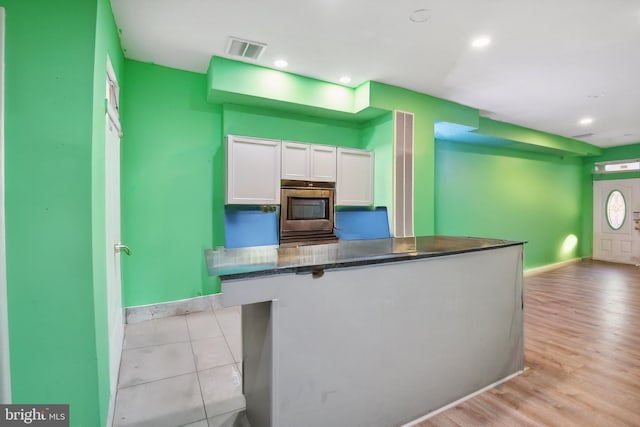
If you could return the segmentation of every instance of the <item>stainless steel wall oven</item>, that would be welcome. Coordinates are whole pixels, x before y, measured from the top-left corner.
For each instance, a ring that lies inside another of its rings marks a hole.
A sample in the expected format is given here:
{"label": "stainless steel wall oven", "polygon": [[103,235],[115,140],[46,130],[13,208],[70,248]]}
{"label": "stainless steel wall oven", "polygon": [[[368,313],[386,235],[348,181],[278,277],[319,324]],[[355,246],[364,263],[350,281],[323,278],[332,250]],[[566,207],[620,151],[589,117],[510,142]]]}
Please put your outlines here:
{"label": "stainless steel wall oven", "polygon": [[280,233],[280,246],[328,243],[337,241],[334,231],[334,209],[335,183],[325,182],[297,181],[282,180],[281,190]]}

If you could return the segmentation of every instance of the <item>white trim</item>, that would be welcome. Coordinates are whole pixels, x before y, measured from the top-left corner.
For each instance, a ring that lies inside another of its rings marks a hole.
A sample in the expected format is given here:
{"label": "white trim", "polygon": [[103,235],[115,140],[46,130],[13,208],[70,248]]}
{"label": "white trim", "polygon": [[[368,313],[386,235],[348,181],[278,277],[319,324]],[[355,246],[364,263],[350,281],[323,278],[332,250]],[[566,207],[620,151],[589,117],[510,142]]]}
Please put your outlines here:
{"label": "white trim", "polygon": [[583,260],[583,258],[575,258],[564,261],[533,268],[528,269],[524,271],[524,277],[530,277],[547,272],[560,268],[579,262]]}
{"label": "white trim", "polygon": [[208,310],[211,308],[215,309],[222,308],[221,293],[161,303],[128,307],[125,309],[126,317],[126,323],[131,324],[149,320],[156,319]]}
{"label": "white trim", "polygon": [[281,330],[279,299],[274,299],[271,303],[271,360],[271,401],[270,405],[271,409],[271,426],[280,426],[280,405],[274,404],[274,402],[279,402],[280,397],[279,388],[280,381],[276,380],[276,379],[280,378],[280,339],[278,331]]}
{"label": "white trim", "polygon": [[107,106],[107,111],[106,113],[114,127],[115,128],[119,138],[122,138],[122,131],[118,118],[118,114],[111,106]]}
{"label": "white trim", "polygon": [[487,386],[440,408],[433,411],[417,419],[403,425],[400,427],[409,427],[414,426],[436,415],[454,407],[464,402],[465,401],[485,392],[501,384],[510,380],[515,377],[521,375],[527,368],[522,369],[510,375]]}
{"label": "white trim", "polygon": [[5,25],[5,9],[0,6],[0,403],[7,404],[11,402],[10,354],[9,349],[8,312],[7,291],[6,264],[5,226],[4,177],[4,67]]}
{"label": "white trim", "polygon": [[[119,289],[117,305],[119,312],[114,319],[112,314],[113,304],[110,286],[115,285],[110,282],[107,274],[107,289],[108,357],[110,384],[109,402],[106,427],[112,426],[114,421],[116,396],[117,396],[117,385],[120,372],[122,353],[124,341],[124,319],[122,307],[121,288],[120,278],[114,278]],[[106,146],[111,142],[108,135],[113,134],[112,128],[117,136],[117,152],[120,153],[119,146],[122,133],[118,111],[119,85],[109,55],[106,56],[106,94],[105,147],[105,198],[105,217],[109,223],[108,212],[110,208],[108,200],[110,189],[113,185],[108,182],[107,177],[109,168],[114,167],[110,164],[112,156],[107,154],[110,149]],[[110,244],[108,244],[106,262],[107,269],[111,268],[108,263],[113,259],[113,252],[110,252]],[[109,226],[105,223],[105,238],[109,243]],[[112,88],[115,99],[113,106],[110,100],[110,94]],[[120,174],[119,159],[117,173]],[[118,199],[118,209],[121,207]],[[118,226],[120,222],[118,211]],[[118,182],[118,186],[121,180],[118,178]],[[120,194],[118,189],[118,198]]]}
{"label": "white trim", "polygon": [[[111,394],[110,397],[108,410],[107,419],[105,426],[106,427],[111,427],[114,425],[115,405],[116,398],[117,394],[117,390],[116,393]],[[118,374],[119,376],[119,371]]]}

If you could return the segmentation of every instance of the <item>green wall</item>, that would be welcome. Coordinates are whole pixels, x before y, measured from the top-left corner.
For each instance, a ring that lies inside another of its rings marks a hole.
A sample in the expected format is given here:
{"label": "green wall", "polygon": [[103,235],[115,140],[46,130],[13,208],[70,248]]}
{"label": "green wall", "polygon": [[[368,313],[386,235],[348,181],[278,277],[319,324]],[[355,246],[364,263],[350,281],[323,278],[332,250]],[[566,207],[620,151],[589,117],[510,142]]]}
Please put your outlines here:
{"label": "green wall", "polygon": [[[224,185],[223,135],[230,133],[370,149],[376,153],[375,205],[391,206],[392,109],[413,112],[416,117],[415,140],[415,229],[417,234],[444,233],[527,240],[526,267],[534,267],[591,253],[591,172],[594,161],[640,157],[640,144],[606,150],[603,156],[585,160],[434,140],[434,123],[441,121],[460,124],[496,136],[547,149],[587,155],[598,151],[574,141],[479,118],[477,110],[408,90],[370,81],[354,89],[297,76],[281,80],[299,85],[294,91],[273,90],[282,72],[260,69],[261,75],[277,81],[253,89],[242,82],[254,79],[253,66],[220,59],[218,71],[234,71],[216,80],[216,72],[206,76],[123,59],[108,0],[62,0],[54,3],[44,0],[3,0],[6,11],[6,53],[5,118],[7,269],[12,392],[15,403],[71,403],[71,426],[103,426],[107,416],[109,392],[105,265],[104,87],[106,55],[110,55],[122,90],[121,111],[124,133],[122,149],[122,239],[133,249],[133,256],[123,259],[123,304],[129,306],[168,301],[220,292],[218,280],[207,275],[203,250],[224,243],[222,220]],[[578,237],[578,248],[561,253],[563,240],[572,233]],[[252,106],[231,105],[235,100]]]}
{"label": "green wall", "polygon": [[580,246],[563,246],[568,236],[573,235],[581,241],[581,211],[582,159],[562,157],[445,141],[438,141],[436,145],[436,233],[497,238],[528,241],[525,247],[525,267],[530,268],[558,262],[581,256]]}
{"label": "green wall", "polygon": [[488,118],[481,117],[479,121],[478,133],[512,141],[517,141],[530,147],[534,147],[548,151],[554,151],[571,155],[575,155],[584,156],[601,154],[603,150],[599,147],[577,140],[530,129],[508,123],[496,121]]}
{"label": "green wall", "polygon": [[[391,138],[391,115],[365,123],[315,117],[253,106],[242,106],[230,104],[216,105],[206,103],[206,76],[125,59],[126,89],[121,100],[124,132],[122,150],[122,181],[123,239],[133,250],[134,256],[123,259],[123,295],[125,307],[169,301],[220,292],[218,279],[207,276],[204,249],[224,245],[224,135],[233,134],[348,147],[373,149],[383,154]],[[377,184],[376,203],[390,206],[390,183],[385,194],[385,184]],[[377,176],[389,177],[386,173]]]}
{"label": "green wall", "polygon": [[[413,113],[415,117],[414,122],[414,150],[413,154],[414,164],[414,231],[416,235],[426,235],[433,234],[435,230],[435,208],[434,204],[435,188],[434,123],[439,120],[443,120],[471,126],[477,125],[478,115],[477,110],[447,101],[416,92],[375,82],[370,82],[370,106],[378,109],[391,111],[398,110]],[[391,175],[389,175],[387,184],[391,186]],[[392,144],[392,137],[387,143]]]}
{"label": "green wall", "polygon": [[[223,92],[236,94],[236,99],[243,95],[243,101],[260,104],[259,100],[276,100],[289,105],[294,112],[323,112],[330,111],[334,112],[336,117],[342,116],[338,113],[353,113],[355,108],[355,102],[352,89],[338,84],[327,82],[304,76],[298,75],[256,65],[249,67],[243,62],[235,61],[220,57],[212,57],[210,63],[210,70],[208,78],[209,101],[219,102]],[[223,102],[228,103],[233,101],[225,98]]]}
{"label": "green wall", "polygon": [[206,76],[129,60],[125,60],[126,89],[122,96],[122,121],[123,125],[121,179],[122,227],[123,240],[131,249],[134,255],[123,258],[123,305],[131,306],[182,299],[220,291],[216,281],[207,275],[203,251],[212,245],[213,208],[215,176],[223,174],[217,159],[221,149],[221,108],[206,103]]}
{"label": "green wall", "polygon": [[223,135],[232,134],[312,143],[355,148],[360,148],[360,125],[348,122],[293,114],[270,109],[258,108],[234,105],[224,105],[224,120]]}
{"label": "green wall", "polygon": [[374,152],[374,206],[386,206],[389,212],[389,221],[391,221],[391,211],[393,204],[393,189],[391,176],[393,176],[393,145],[389,142],[393,140],[393,114],[390,112],[378,118],[364,124],[361,131],[361,148]]}
{"label": "green wall", "polygon": [[[326,100],[332,96],[336,89],[334,84],[316,81],[291,74],[221,58],[211,59],[208,75],[208,99],[213,102],[242,102],[253,106],[258,105],[273,111],[290,111],[297,108],[300,112],[323,117],[333,117],[339,112],[341,117],[348,121],[363,123],[360,146],[373,148],[376,153],[376,204],[389,206],[392,199],[391,185],[392,131],[393,123],[389,113],[394,110],[414,113],[414,230],[417,235],[433,234],[436,230],[436,172],[439,166],[435,157],[435,125],[440,122],[452,123],[461,128],[478,131],[457,136],[463,139],[481,136],[486,136],[492,141],[499,140],[521,151],[536,153],[548,153],[550,159],[554,155],[582,156],[602,152],[599,148],[579,141],[509,124],[481,118],[475,109],[417,92],[376,82],[367,82],[358,87],[340,91],[340,100],[354,100],[347,102],[326,104]],[[280,91],[274,81],[287,89]],[[371,120],[370,114],[376,115]]]}
{"label": "green wall", "polygon": [[[314,109],[300,108],[298,113],[291,113],[297,99],[268,99],[260,91],[253,101],[246,85],[238,87],[225,70],[250,83],[255,70],[257,81],[266,72],[263,68],[228,60],[212,61],[213,68],[206,76],[125,60],[126,89],[123,96],[123,169],[122,174],[123,238],[134,251],[134,256],[123,260],[124,305],[131,306],[175,300],[219,292],[218,280],[207,276],[203,249],[224,245],[224,135],[233,134],[370,149],[376,153],[375,204],[392,207],[392,158],[393,122],[391,110],[411,111],[416,115],[415,179],[416,234],[431,234],[435,232],[492,236],[529,240],[527,266],[537,266],[578,256],[575,248],[566,253],[559,253],[559,240],[572,233],[581,241],[579,222],[581,161],[576,158],[565,160],[541,153],[479,148],[477,152],[468,144],[457,145],[457,150],[435,150],[434,123],[445,121],[473,128],[482,125],[477,110],[419,93],[374,82],[349,91],[360,107],[377,113],[374,119],[366,119],[354,112],[348,121],[345,110],[338,120],[332,113],[311,116],[335,85],[321,83],[311,86],[308,103]],[[464,160],[473,153],[474,159],[467,168],[477,174],[474,183],[482,185],[484,173],[498,189],[513,180],[499,180],[501,173],[522,173],[520,186],[511,189],[512,193],[531,194],[527,197],[498,197],[486,186],[483,193],[501,205],[508,227],[488,214],[482,221],[459,220],[468,199],[450,196],[446,189],[469,185],[468,181],[447,173],[447,161],[457,155]],[[519,143],[534,146],[538,140],[545,151],[561,153],[577,150],[567,139],[511,125],[487,122],[494,133],[516,134]],[[549,227],[543,227],[545,204],[561,204],[562,211]],[[286,75],[299,84],[305,85],[309,79]],[[242,100],[246,105],[224,103],[230,99]],[[542,194],[545,184],[555,189],[549,194]],[[497,162],[501,166],[496,173],[490,166]],[[540,182],[534,189],[529,188],[533,181]],[[315,92],[320,100],[312,99]]]}
{"label": "green wall", "polygon": [[5,117],[7,273],[12,386],[12,395],[14,403],[69,403],[71,407],[71,426],[95,426],[105,423],[108,400],[108,364],[104,270],[104,201],[104,170],[97,166],[104,157],[104,124],[100,130],[98,117],[104,114],[104,66],[107,51],[113,52],[117,73],[121,55],[108,0],[80,1],[64,0],[56,2],[34,0],[29,2],[9,0],[2,3],[6,10],[6,56]]}

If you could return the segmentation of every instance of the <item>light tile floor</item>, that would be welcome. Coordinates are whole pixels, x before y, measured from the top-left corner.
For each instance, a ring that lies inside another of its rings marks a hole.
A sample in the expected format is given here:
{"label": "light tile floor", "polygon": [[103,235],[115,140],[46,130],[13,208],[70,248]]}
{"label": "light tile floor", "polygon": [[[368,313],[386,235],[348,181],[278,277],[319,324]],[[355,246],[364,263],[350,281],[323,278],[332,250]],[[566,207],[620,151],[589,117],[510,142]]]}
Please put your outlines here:
{"label": "light tile floor", "polygon": [[181,316],[176,316],[126,325],[113,427],[250,427],[244,412],[245,400],[242,391],[241,370],[242,360],[240,322],[240,306],[221,309],[213,309]]}

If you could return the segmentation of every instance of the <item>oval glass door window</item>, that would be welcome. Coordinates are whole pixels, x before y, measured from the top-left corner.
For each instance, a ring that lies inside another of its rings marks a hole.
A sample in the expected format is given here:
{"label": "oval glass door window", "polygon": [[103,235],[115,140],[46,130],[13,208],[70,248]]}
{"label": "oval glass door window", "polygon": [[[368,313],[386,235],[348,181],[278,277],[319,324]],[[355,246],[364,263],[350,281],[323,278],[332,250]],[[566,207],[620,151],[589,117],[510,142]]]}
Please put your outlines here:
{"label": "oval glass door window", "polygon": [[608,223],[610,227],[614,230],[619,230],[624,223],[626,215],[626,202],[622,193],[618,190],[613,190],[609,195],[607,199],[606,206],[606,214]]}

